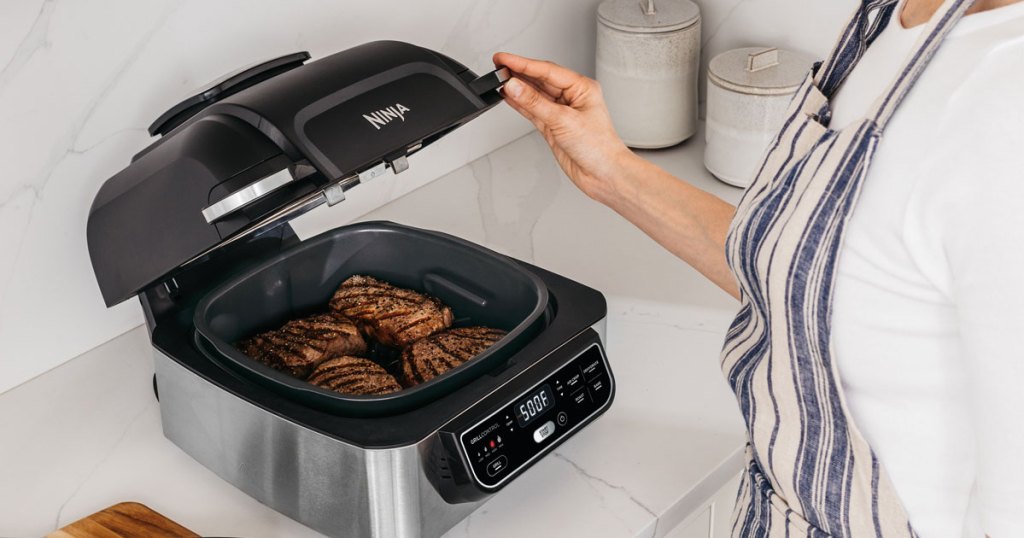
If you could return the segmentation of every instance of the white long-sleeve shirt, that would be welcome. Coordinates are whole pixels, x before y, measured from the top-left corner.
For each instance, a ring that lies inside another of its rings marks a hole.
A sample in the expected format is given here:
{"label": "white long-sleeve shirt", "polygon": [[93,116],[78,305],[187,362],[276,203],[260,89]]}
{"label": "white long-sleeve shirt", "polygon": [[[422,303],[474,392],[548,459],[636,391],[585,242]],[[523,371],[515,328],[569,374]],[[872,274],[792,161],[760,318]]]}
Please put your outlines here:
{"label": "white long-sleeve shirt", "polygon": [[[833,341],[841,381],[852,417],[887,470],[921,538],[990,536],[994,538],[1024,537],[1024,1],[1013,5],[967,16],[956,26],[891,122],[872,163],[840,255],[833,310]],[[925,26],[904,29],[896,16],[868,51],[833,100],[832,128],[840,128],[863,116],[895,74]]]}

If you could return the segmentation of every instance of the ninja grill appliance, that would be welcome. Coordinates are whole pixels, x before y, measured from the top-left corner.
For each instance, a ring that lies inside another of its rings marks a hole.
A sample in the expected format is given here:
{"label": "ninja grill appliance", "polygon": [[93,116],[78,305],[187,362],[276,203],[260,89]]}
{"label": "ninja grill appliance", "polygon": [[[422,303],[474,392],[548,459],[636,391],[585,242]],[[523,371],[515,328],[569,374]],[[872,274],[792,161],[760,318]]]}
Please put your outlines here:
{"label": "ninja grill appliance", "polygon": [[[331,536],[438,536],[550,451],[608,409],[614,395],[614,381],[602,345],[606,304],[601,293],[555,274],[448,235],[381,221],[344,226],[302,241],[292,232],[288,220],[321,204],[340,203],[346,190],[388,171],[399,173],[408,167],[407,157],[498,103],[506,73],[500,70],[481,77],[444,55],[401,42],[372,42],[312,62],[306,52],[285,56],[228,76],[165,112],[149,129],[160,137],[101,187],[90,211],[87,234],[90,257],[107,306],[139,296],[154,348],[156,377],[164,434],[192,457],[260,502]],[[508,330],[507,336],[478,357],[421,385],[385,396],[350,396],[319,389],[241,356],[233,342],[324,307],[339,283],[352,274],[368,274],[437,296],[456,311],[456,325],[483,324]]]}

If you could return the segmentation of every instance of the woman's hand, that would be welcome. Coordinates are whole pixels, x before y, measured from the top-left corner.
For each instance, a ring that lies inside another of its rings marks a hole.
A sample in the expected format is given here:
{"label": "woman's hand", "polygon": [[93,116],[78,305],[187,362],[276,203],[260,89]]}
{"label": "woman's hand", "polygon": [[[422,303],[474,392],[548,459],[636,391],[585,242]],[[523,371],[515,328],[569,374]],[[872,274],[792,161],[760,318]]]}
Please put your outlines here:
{"label": "woman's hand", "polygon": [[625,145],[615,132],[598,83],[594,80],[550,62],[531,59],[507,53],[496,53],[493,58],[495,65],[507,67],[514,76],[503,86],[506,102],[535,125],[545,138],[561,168],[576,185],[589,196],[603,202],[610,198],[611,179],[619,175],[629,161],[638,159]]}
{"label": "woman's hand", "polygon": [[738,298],[739,290],[725,260],[725,238],[735,209],[730,204],[675,177],[631,152],[616,134],[599,87],[595,81],[553,63],[530,59],[506,53],[499,53],[494,56],[495,65],[507,67],[514,76],[504,86],[506,102],[532,122],[543,135],[564,172],[587,195],[615,210],[671,252],[688,263],[733,296]]}

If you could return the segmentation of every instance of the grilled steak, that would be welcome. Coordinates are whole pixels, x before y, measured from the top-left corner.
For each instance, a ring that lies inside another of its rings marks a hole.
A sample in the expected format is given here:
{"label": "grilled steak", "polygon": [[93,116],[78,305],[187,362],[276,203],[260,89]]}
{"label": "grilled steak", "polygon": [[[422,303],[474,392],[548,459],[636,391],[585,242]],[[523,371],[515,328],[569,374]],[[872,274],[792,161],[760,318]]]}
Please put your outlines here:
{"label": "grilled steak", "polygon": [[450,327],[453,317],[452,310],[433,297],[410,290],[401,288],[368,276],[355,275],[343,282],[330,301],[331,308],[359,323],[365,334],[372,336],[385,345],[402,348],[415,341]]}
{"label": "grilled steak", "polygon": [[285,372],[296,377],[305,378],[318,364],[331,357],[364,353],[368,347],[355,324],[351,320],[333,312],[290,321],[279,329],[262,333],[241,342],[237,346],[244,354],[277,370]]}
{"label": "grilled steak", "polygon": [[482,327],[470,327],[451,329],[422,339],[412,344],[403,351],[401,359],[402,375],[401,381],[404,386],[409,387],[429,380],[473,358],[490,347],[504,336],[507,332],[497,329]]}
{"label": "grilled steak", "polygon": [[402,389],[401,385],[382,367],[373,361],[363,358],[348,356],[342,356],[325,361],[315,368],[307,381],[317,386],[345,394],[362,395],[377,395],[391,393]]}

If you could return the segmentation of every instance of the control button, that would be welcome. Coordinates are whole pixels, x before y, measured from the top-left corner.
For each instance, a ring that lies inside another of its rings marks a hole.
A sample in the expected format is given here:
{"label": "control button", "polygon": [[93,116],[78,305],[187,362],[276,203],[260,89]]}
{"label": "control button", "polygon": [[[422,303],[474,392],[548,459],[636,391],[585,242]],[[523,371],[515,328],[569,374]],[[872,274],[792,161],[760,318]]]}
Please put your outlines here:
{"label": "control button", "polygon": [[581,383],[583,380],[581,373],[577,371],[572,374],[572,375],[566,382],[566,387],[571,390],[575,390]]}
{"label": "control button", "polygon": [[574,404],[579,405],[584,404],[588,398],[588,394],[582,387],[574,393],[570,395],[570,399]]}
{"label": "control button", "polygon": [[566,413],[564,412],[559,412],[556,419],[559,426],[564,426],[566,425],[568,421],[568,417]]}
{"label": "control button", "polygon": [[590,362],[583,365],[582,370],[586,379],[591,381],[595,377],[603,373],[604,369],[600,357],[598,357],[591,360]]}
{"label": "control button", "polygon": [[502,455],[493,460],[487,464],[486,471],[489,476],[493,477],[500,473],[506,469],[508,465],[508,461],[506,456]]}
{"label": "control button", "polygon": [[548,421],[537,429],[534,433],[533,437],[536,443],[540,443],[552,435],[555,431],[555,425],[553,421]]}
{"label": "control button", "polygon": [[601,376],[596,379],[589,382],[589,385],[594,398],[599,401],[608,390],[608,381],[605,376]]}

